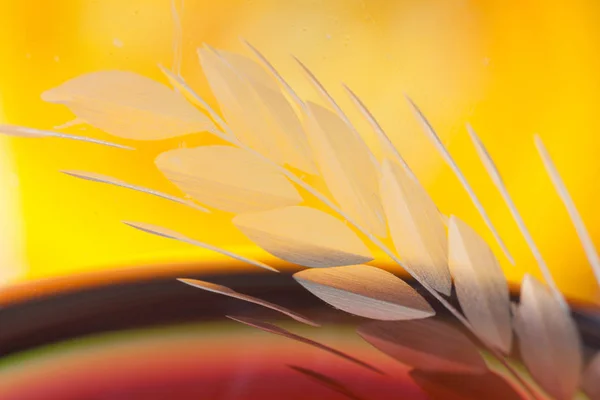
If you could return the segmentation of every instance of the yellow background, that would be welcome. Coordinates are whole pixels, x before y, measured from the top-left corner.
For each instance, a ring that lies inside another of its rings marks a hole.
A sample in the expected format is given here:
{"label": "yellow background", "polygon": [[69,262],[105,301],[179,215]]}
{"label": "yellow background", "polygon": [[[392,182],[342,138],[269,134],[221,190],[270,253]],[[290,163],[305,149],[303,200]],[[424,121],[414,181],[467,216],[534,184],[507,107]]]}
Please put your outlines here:
{"label": "yellow background", "polygon": [[[496,244],[459,183],[420,130],[401,95],[405,91],[421,106],[469,179],[517,262],[515,268],[499,257],[511,281],[518,282],[525,271],[540,276],[535,263],[502,200],[483,170],[463,126],[470,121],[491,152],[521,213],[565,294],[578,299],[597,300],[597,286],[566,212],[552,188],[533,145],[533,133],[541,134],[597,245],[600,245],[600,214],[597,210],[600,138],[600,3],[594,0],[553,1],[535,0],[256,0],[186,1],[183,13],[184,39],[183,76],[214,106],[193,50],[205,42],[217,48],[246,52],[238,39],[243,36],[264,52],[304,98],[318,99],[289,55],[300,57],[319,77],[348,110],[352,109],[339,84],[343,81],[364,99],[403,153],[444,213],[457,215],[473,226],[498,251]],[[203,138],[186,137],[162,142],[129,143],[139,149],[133,152],[53,139],[1,138],[2,225],[1,230],[3,268],[23,268],[15,282],[144,264],[224,259],[197,248],[146,235],[118,223],[125,218],[168,226],[202,240],[269,260],[265,253],[256,249],[230,226],[224,214],[200,215],[178,205],[122,189],[77,180],[59,173],[62,168],[96,171],[175,194],[176,189],[160,177],[151,160],[163,149],[206,142]],[[49,1],[1,0],[0,5],[0,116],[5,122],[49,129],[72,118],[67,109],[40,101],[40,93],[80,73],[105,69],[127,69],[162,80],[156,64],[172,65],[174,29],[169,0],[61,0]],[[117,141],[102,132],[72,128],[71,132]],[[362,132],[371,135],[354,111],[350,115]]]}

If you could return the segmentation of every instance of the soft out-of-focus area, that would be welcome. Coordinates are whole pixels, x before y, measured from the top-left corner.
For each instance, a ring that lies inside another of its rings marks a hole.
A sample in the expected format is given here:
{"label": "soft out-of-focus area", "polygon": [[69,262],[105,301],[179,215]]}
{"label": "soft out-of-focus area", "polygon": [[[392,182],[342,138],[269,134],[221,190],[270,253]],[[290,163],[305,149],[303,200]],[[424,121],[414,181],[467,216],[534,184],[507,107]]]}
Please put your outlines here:
{"label": "soft out-of-focus area", "polygon": [[[407,369],[390,359],[375,353],[344,329],[328,329],[317,337],[328,342],[335,338],[356,355],[378,363],[390,373],[394,373],[394,378],[371,372],[318,350],[297,346],[294,342],[278,341],[256,332],[248,332],[237,324],[224,322],[205,325],[192,325],[106,334],[59,344],[9,358],[0,363],[0,367],[12,364],[17,366],[11,369],[4,368],[0,392],[5,400],[36,399],[65,399],[72,400],[93,398],[142,400],[191,399],[287,399],[298,400],[310,398],[327,399],[351,398],[362,399],[363,392],[382,400],[393,399],[400,393],[410,399],[423,400],[427,398],[410,379]],[[335,386],[314,378],[311,374],[323,374],[334,382],[352,382],[347,386]]]}
{"label": "soft out-of-focus area", "polygon": [[[298,57],[316,73],[372,144],[375,140],[342,89],[341,82],[351,87],[369,106],[445,214],[455,214],[475,228],[494,247],[511,282],[518,283],[525,272],[540,276],[535,262],[509,212],[478,159],[464,126],[468,121],[476,129],[500,169],[507,186],[559,284],[570,298],[597,301],[598,291],[590,267],[570,221],[545,172],[532,142],[535,132],[543,138],[596,243],[600,246],[600,214],[596,209],[600,171],[597,109],[600,105],[600,4],[586,0],[568,2],[437,0],[287,0],[176,1],[182,23],[182,75],[211,105],[215,105],[194,50],[205,42],[213,47],[250,54],[239,40],[245,38],[264,53],[302,96],[321,103],[291,56]],[[145,235],[120,223],[124,220],[143,221],[172,228],[201,240],[266,260],[270,258],[236,231],[225,214],[201,215],[179,205],[125,190],[73,179],[59,172],[70,169],[99,172],[173,194],[179,194],[154,168],[153,159],[161,150],[208,143],[213,139],[200,135],[157,142],[129,142],[137,151],[127,151],[53,139],[0,138],[2,200],[0,229],[2,276],[10,276],[13,282],[117,269],[135,265],[153,265],[150,273],[164,273],[166,263],[195,263],[197,270],[216,267],[210,261],[222,261],[222,257],[184,244]],[[175,32],[171,1],[57,0],[53,2],[6,0],[0,4],[0,115],[2,122],[48,129],[74,118],[65,107],[42,102],[40,93],[84,72],[111,69],[131,70],[166,83],[156,64],[172,67]],[[507,263],[463,188],[424,135],[402,95],[407,92],[424,111],[470,181],[516,261],[516,267]],[[125,143],[87,126],[75,126],[67,132]]]}

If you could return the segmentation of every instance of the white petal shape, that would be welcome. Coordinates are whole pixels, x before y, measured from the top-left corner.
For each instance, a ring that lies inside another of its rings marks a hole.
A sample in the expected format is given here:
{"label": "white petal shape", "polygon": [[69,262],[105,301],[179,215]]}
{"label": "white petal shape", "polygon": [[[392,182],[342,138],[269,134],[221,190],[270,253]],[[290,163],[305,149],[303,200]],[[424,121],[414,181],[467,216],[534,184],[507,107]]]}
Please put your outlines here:
{"label": "white petal shape", "polygon": [[309,267],[326,267],[357,264],[373,260],[370,251],[354,232],[340,220],[322,211],[308,207],[298,206],[292,206],[268,211],[237,215],[233,220],[234,225],[240,229],[244,234],[259,246],[270,253],[286,261]]}
{"label": "white petal shape", "polygon": [[568,310],[564,309],[558,301],[541,283],[527,274],[522,282],[520,304],[514,321],[515,329],[519,339],[521,353],[524,361],[532,376],[546,392],[557,400],[571,400],[579,387],[582,364],[581,344],[578,331]]}
{"label": "white petal shape", "polygon": [[316,296],[335,307],[352,314],[368,318],[380,320],[404,320],[426,318],[436,314],[424,298],[419,295],[416,291],[402,280],[394,275],[381,269],[365,265],[348,266],[319,269],[309,269],[293,274],[294,279]]}
{"label": "white petal shape", "polygon": [[185,100],[183,96],[164,85],[146,77],[128,71],[101,71],[82,75],[67,81],[56,88],[46,91],[42,96],[43,100],[54,103],[65,104],[80,119],[97,128],[117,137],[140,140],[160,140],[197,132],[214,131],[215,127],[211,120]]}
{"label": "white petal shape", "polygon": [[113,185],[145,193],[179,203],[203,212],[210,212],[209,210],[191,201],[173,196],[151,189],[131,184],[112,177],[100,174],[81,171],[61,171],[64,173],[71,176],[86,180]]}
{"label": "white petal shape", "polygon": [[212,90],[218,101],[225,119],[238,139],[245,144],[281,165],[287,164],[313,174],[316,170],[311,158],[309,145],[298,117],[282,93],[276,81],[257,63],[241,55],[227,52],[204,49],[199,51],[204,70]]}
{"label": "white petal shape", "polygon": [[449,222],[449,267],[453,277],[458,299],[462,309],[465,315],[479,336],[484,338],[487,342],[506,354],[510,352],[512,340],[509,291],[507,282],[503,272],[495,256],[485,241],[469,226],[454,216],[451,216]]}
{"label": "white petal shape", "polygon": [[384,374],[382,371],[371,365],[345,353],[323,344],[299,335],[295,334],[275,325],[259,320],[251,318],[241,317],[226,316],[227,318],[264,331],[282,336],[314,347],[328,352],[342,358],[380,374]]}
{"label": "white petal shape", "polygon": [[475,345],[462,333],[448,324],[430,319],[423,320],[384,322],[372,322],[361,325],[357,331],[362,338],[387,355],[409,366],[428,371],[481,374],[487,371],[486,364]]}
{"label": "white petal shape", "polygon": [[382,237],[386,236],[387,232],[380,201],[378,184],[379,174],[371,158],[371,153],[362,140],[352,133],[348,125],[335,114],[328,110],[308,101],[307,132],[315,160],[325,182],[334,199],[346,213],[350,215],[358,224],[374,234]]}
{"label": "white petal shape", "polygon": [[128,150],[133,150],[133,148],[131,147],[113,143],[91,138],[68,134],[60,132],[51,131],[25,127],[0,124],[0,133],[20,137],[30,137],[34,138],[45,137],[53,137],[73,140],[87,142],[112,147]]}
{"label": "white petal shape", "polygon": [[589,396],[591,400],[600,400],[600,351],[592,359],[588,365],[585,371],[583,378],[583,384],[582,386],[585,393]]}
{"label": "white petal shape", "polygon": [[397,251],[406,264],[431,286],[436,290],[445,294],[450,294],[452,284],[447,261],[447,236],[444,223],[433,201],[421,185],[415,180],[410,178],[405,171],[396,164],[385,159],[382,170],[381,197],[394,245]]}
{"label": "white petal shape", "polygon": [[471,375],[443,373],[435,373],[417,370],[412,370],[410,375],[418,386],[425,392],[430,400],[523,400],[528,397],[523,396],[511,386],[506,380],[492,372],[477,376]]}
{"label": "white petal shape", "polygon": [[177,232],[158,226],[146,223],[122,221],[127,225],[144,232],[166,238],[176,240],[213,251],[243,262],[274,272],[280,272],[268,265],[258,261],[256,261],[220,248],[192,239]]}
{"label": "white petal shape", "polygon": [[242,300],[259,305],[277,311],[305,324],[317,327],[320,325],[293,311],[275,304],[255,297],[240,293],[228,287],[212,283],[194,279],[178,279],[178,280],[191,286],[211,292],[220,294]]}
{"label": "white petal shape", "polygon": [[201,203],[222,210],[237,213],[258,211],[298,204],[304,201],[292,184],[284,177],[277,167],[256,155],[242,149],[229,146],[203,146],[201,147],[171,150],[161,154],[156,158],[155,162],[160,171],[183,191]]}

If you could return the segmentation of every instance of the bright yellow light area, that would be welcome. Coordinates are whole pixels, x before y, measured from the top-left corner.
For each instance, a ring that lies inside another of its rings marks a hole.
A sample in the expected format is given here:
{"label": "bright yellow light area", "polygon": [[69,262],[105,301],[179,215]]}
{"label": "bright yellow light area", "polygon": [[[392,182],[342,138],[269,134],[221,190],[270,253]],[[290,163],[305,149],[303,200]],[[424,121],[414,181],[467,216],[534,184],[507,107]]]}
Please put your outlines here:
{"label": "bright yellow light area", "polygon": [[[315,72],[372,143],[373,137],[346,97],[339,83],[347,83],[373,111],[444,213],[457,215],[476,229],[496,250],[510,280],[517,283],[525,272],[541,277],[536,264],[501,198],[484,171],[464,128],[467,121],[474,126],[496,161],[507,186],[562,290],[570,297],[597,301],[598,289],[577,236],[544,171],[533,144],[533,134],[538,133],[545,142],[597,244],[600,248],[600,214],[597,210],[600,141],[598,111],[600,104],[600,3],[588,0],[557,2],[537,0],[395,0],[251,0],[185,1],[183,16],[184,35],[182,75],[214,106],[214,101],[198,64],[195,49],[203,44],[248,54],[238,38],[246,38],[266,55],[303,97],[319,100],[290,55],[296,55]],[[99,172],[170,193],[179,194],[153,167],[153,158],[161,151],[182,145],[192,146],[211,141],[204,137],[187,137],[161,142],[130,142],[138,149],[133,152],[53,139],[3,139],[14,162],[1,173],[18,175],[18,188],[2,185],[5,192],[19,195],[21,215],[12,212],[15,226],[22,222],[25,234],[26,280],[132,265],[222,259],[198,248],[143,234],[119,223],[123,220],[143,221],[168,227],[202,240],[261,258],[267,257],[232,227],[226,214],[202,215],[175,204],[122,189],[76,180],[58,172],[64,168]],[[46,1],[4,0],[0,6],[0,88],[5,122],[48,129],[73,118],[66,108],[40,101],[40,93],[82,73],[106,69],[127,69],[164,81],[156,64],[173,65],[173,24],[169,0],[64,0]],[[460,184],[421,131],[403,99],[405,91],[420,105],[466,174],[516,260],[517,266],[509,266]],[[70,128],[70,132],[116,141],[100,131]]]}

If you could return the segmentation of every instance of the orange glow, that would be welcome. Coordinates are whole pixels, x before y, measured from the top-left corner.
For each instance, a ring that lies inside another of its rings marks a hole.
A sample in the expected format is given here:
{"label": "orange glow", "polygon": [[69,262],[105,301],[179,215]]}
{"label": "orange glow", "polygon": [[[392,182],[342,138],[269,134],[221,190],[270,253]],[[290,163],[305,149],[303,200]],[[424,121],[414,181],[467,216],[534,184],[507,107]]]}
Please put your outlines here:
{"label": "orange glow", "polygon": [[[568,297],[598,301],[598,288],[573,228],[544,171],[533,144],[533,133],[542,136],[596,243],[600,248],[600,214],[597,210],[600,142],[597,109],[600,104],[600,3],[582,0],[568,2],[476,0],[368,0],[288,1],[270,0],[186,1],[184,13],[183,75],[202,96],[215,105],[195,56],[195,49],[203,44],[248,54],[238,39],[244,37],[266,54],[302,97],[319,101],[289,54],[297,56],[313,70],[347,111],[371,143],[374,138],[343,92],[340,82],[348,84],[373,111],[444,213],[455,214],[475,228],[494,247],[511,282],[518,282],[526,271],[541,278],[536,264],[501,198],[484,171],[464,127],[466,122],[472,123],[493,156],[516,203],[559,284]],[[59,173],[64,168],[99,172],[177,195],[176,188],[163,179],[152,164],[158,152],[183,144],[191,146],[214,140],[202,136],[155,142],[127,142],[138,149],[132,152],[52,139],[0,139],[15,163],[1,172],[18,176],[18,187],[5,189],[19,200],[12,221],[7,221],[5,231],[23,225],[27,270],[21,281],[136,265],[225,260],[209,252],[172,241],[148,236],[119,223],[123,220],[145,221],[175,229],[192,237],[269,261],[267,254],[253,246],[229,224],[229,214],[199,215],[184,207],[130,191],[77,180]],[[173,25],[168,0],[95,1],[87,0],[26,1],[4,0],[1,6],[0,116],[10,123],[49,129],[73,118],[66,108],[42,102],[39,94],[81,73],[105,69],[128,69],[165,82],[156,64],[172,65]],[[518,264],[509,266],[460,184],[421,131],[401,93],[408,93],[427,115],[473,186]],[[74,127],[68,131],[114,141],[102,132]]]}

